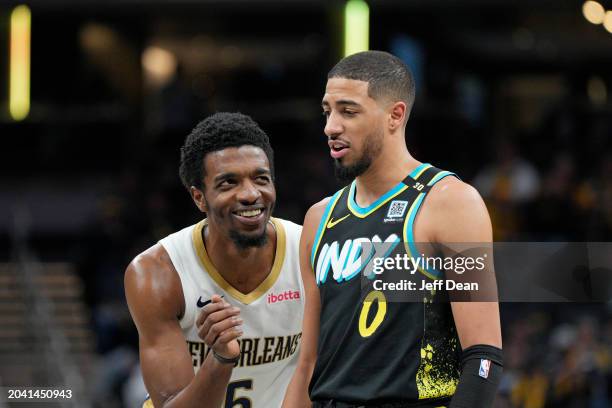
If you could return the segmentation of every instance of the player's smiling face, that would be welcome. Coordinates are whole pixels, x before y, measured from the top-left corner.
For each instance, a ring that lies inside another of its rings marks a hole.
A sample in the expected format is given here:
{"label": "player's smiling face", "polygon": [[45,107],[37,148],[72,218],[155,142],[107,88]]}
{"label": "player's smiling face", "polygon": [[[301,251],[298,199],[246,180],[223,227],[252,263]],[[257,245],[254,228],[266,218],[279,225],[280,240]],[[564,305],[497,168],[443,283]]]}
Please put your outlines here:
{"label": "player's smiling face", "polygon": [[240,247],[262,246],[266,241],[266,227],[275,203],[276,195],[268,159],[264,151],[258,147],[246,145],[245,146],[229,148],[207,154],[204,161],[204,193],[202,199],[204,206],[199,209],[206,211],[209,225],[225,233]]}
{"label": "player's smiling face", "polygon": [[332,78],[327,81],[326,91],[322,101],[323,112],[326,118],[326,123],[324,131],[327,136],[331,156],[334,160],[337,168],[349,179],[356,177],[365,171],[380,151],[384,134],[384,121],[386,113],[383,107],[375,100],[368,95],[368,83],[363,81],[340,78]]}

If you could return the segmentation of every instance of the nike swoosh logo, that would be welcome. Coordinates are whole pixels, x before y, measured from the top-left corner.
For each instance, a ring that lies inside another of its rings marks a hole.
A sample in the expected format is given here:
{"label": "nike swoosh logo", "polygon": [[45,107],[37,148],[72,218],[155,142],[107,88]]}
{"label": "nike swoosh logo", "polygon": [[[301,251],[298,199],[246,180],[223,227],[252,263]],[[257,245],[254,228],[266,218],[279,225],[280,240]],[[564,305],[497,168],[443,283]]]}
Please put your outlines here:
{"label": "nike swoosh logo", "polygon": [[210,299],[206,301],[202,302],[201,296],[200,296],[197,302],[197,307],[200,308],[201,308],[210,303],[211,303],[212,300]]}
{"label": "nike swoosh logo", "polygon": [[327,223],[327,228],[330,229],[332,228],[339,223],[350,216],[350,214],[347,214],[347,215],[341,218],[334,221],[333,218],[329,220],[328,225]]}

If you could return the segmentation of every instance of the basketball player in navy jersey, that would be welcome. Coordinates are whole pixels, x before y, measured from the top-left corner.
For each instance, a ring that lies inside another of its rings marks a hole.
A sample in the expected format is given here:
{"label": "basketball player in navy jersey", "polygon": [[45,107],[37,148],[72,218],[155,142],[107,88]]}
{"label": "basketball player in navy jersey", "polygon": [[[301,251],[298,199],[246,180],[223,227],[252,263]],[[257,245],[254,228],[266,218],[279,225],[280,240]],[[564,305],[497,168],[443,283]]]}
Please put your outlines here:
{"label": "basketball player in navy jersey", "polygon": [[[425,243],[449,256],[454,255],[446,243],[492,243],[492,228],[486,207],[476,190],[449,172],[419,161],[410,154],[405,143],[405,128],[414,100],[414,81],[408,68],[401,60],[385,52],[367,51],[344,58],[329,73],[322,106],[326,121],[325,132],[338,177],[351,183],[333,195],[312,206],[306,214],[300,244],[300,263],[306,294],[306,305],[299,362],[283,403],[284,408],[311,407],[492,407],[502,369],[501,336],[498,302],[494,301],[470,302],[444,301],[445,290],[432,291],[421,301],[387,302],[384,292],[362,290],[358,272],[347,267],[356,265],[355,257],[362,242],[388,241],[397,254],[420,255],[420,243]],[[445,272],[429,267],[420,267],[419,272],[425,281],[443,278]],[[496,286],[492,266],[484,280]]]}

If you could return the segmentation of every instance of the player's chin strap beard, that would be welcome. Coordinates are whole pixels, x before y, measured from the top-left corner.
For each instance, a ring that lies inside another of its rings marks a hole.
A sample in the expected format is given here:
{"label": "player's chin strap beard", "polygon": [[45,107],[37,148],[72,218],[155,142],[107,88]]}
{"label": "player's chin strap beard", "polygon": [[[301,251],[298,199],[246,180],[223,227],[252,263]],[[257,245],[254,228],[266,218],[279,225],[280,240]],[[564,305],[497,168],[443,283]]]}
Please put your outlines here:
{"label": "player's chin strap beard", "polygon": [[[230,229],[229,234],[230,238],[239,249],[247,249],[253,247],[262,247],[268,242],[268,238],[266,229],[265,227],[262,235],[254,237],[246,237],[238,232]],[[205,246],[205,230],[209,227],[207,222],[202,229],[201,234]],[[276,230],[274,223],[270,220],[267,222]]]}
{"label": "player's chin strap beard", "polygon": [[362,174],[370,167],[371,161],[367,158],[361,158],[358,162],[352,165],[348,166],[343,166],[339,159],[334,159],[334,170],[336,178],[342,183],[346,183],[350,182],[358,176]]}
{"label": "player's chin strap beard", "polygon": [[267,243],[268,239],[266,228],[265,227],[261,235],[253,237],[249,237],[241,234],[237,231],[231,230],[229,232],[230,237],[236,246],[240,249],[247,249],[253,247],[263,247]]}

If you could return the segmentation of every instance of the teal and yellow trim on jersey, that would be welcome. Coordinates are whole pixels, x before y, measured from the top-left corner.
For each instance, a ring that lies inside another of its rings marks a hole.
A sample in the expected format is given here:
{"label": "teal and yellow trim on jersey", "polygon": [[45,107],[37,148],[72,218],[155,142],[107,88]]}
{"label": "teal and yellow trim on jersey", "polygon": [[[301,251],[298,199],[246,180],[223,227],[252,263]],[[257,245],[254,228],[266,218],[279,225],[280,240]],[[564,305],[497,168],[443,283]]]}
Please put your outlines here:
{"label": "teal and yellow trim on jersey", "polygon": [[350,186],[350,188],[347,199],[347,205],[352,214],[359,218],[364,218],[372,213],[408,188],[408,186],[401,182],[398,184],[367,207],[360,207],[356,202],[354,197],[355,197],[356,182],[354,180]]}
{"label": "teal and yellow trim on jersey", "polygon": [[416,167],[409,175],[411,177],[416,180],[418,180],[421,175],[427,170],[432,167],[433,167],[431,164],[427,163],[422,163],[422,164]]}
{"label": "teal and yellow trim on jersey", "polygon": [[220,287],[235,299],[244,304],[249,304],[265,294],[274,284],[278,279],[284,261],[286,248],[286,236],[284,227],[280,221],[271,217],[270,220],[276,231],[276,247],[274,261],[270,272],[266,278],[252,291],[248,293],[242,293],[225,280],[216,268],[210,259],[205,246],[202,232],[207,223],[206,218],[197,224],[193,230],[192,236],[192,240],[197,256],[201,263],[204,269],[215,282]]}
{"label": "teal and yellow trim on jersey", "polygon": [[[390,200],[406,190],[409,186],[402,182],[399,183],[386,193],[380,197],[367,207],[362,207],[357,204],[355,200],[356,181],[354,180],[351,184],[347,199],[347,205],[352,214],[359,218],[364,218],[371,214]],[[425,172],[428,168],[433,167],[428,163],[423,163],[418,166],[410,173],[410,177],[416,179]]]}
{"label": "teal and yellow trim on jersey", "polygon": [[[426,195],[426,192],[422,192],[417,197],[412,204],[404,221],[403,234],[404,245],[406,252],[409,257],[419,257],[418,250],[414,241],[414,223],[417,214]],[[443,272],[424,265],[425,268],[418,267],[418,270],[426,276],[432,279],[439,279],[443,278]],[[427,187],[431,187],[442,179],[448,176],[457,176],[453,173],[448,171],[442,171],[437,174],[427,183]],[[416,179],[418,177],[412,177]]]}
{"label": "teal and yellow trim on jersey", "polygon": [[[334,194],[328,203],[323,214],[316,233],[311,253],[311,266],[314,271],[314,265],[315,257],[321,241],[326,229],[331,228],[350,214],[362,219],[368,216],[387,203],[393,198],[406,190],[409,186],[402,182],[399,183],[367,207],[361,207],[356,203],[355,198],[356,181],[354,181],[348,187],[347,202],[347,206],[349,210],[349,214],[336,220],[330,220],[331,215],[336,205],[347,188],[345,187]],[[412,170],[409,176],[416,180],[427,170],[433,166],[428,163],[422,163]]]}

